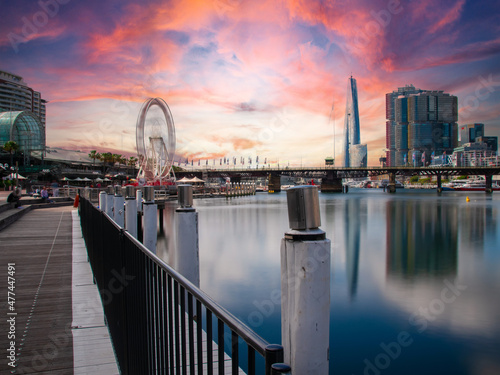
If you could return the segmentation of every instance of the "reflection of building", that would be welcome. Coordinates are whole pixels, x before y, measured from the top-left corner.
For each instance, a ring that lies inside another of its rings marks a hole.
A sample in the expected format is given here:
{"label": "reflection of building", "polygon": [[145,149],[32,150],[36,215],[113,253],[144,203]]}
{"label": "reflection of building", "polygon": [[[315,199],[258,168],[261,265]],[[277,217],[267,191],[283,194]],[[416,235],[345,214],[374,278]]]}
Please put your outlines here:
{"label": "reflection of building", "polygon": [[434,203],[427,203],[422,200],[411,202],[403,200],[387,201],[386,215],[387,219],[386,228],[387,232],[386,271],[388,276],[396,276],[410,279],[422,276],[454,276],[457,271],[458,227],[457,220],[458,214],[449,209],[443,210]]}
{"label": "reflection of building", "polygon": [[[343,167],[366,167],[366,156],[363,159],[363,151],[366,155],[366,144],[364,148],[360,147],[353,149],[354,146],[360,146],[360,125],[358,105],[357,81],[351,76],[348,81],[344,127],[344,135],[343,150],[344,158]],[[352,159],[353,151],[356,164],[355,166]]]}
{"label": "reflection of building", "polygon": [[345,201],[344,211],[345,235],[346,263],[346,271],[349,294],[351,298],[355,297],[357,293],[360,246],[360,238],[361,231],[366,225],[366,202],[355,199],[349,199]]}

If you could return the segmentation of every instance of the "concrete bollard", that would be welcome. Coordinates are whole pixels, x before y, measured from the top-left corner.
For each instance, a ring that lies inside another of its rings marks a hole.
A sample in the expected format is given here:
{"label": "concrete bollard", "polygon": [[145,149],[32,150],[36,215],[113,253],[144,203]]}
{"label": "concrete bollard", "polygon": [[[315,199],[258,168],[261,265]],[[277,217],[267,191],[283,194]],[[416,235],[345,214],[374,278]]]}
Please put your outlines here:
{"label": "concrete bollard", "polygon": [[107,207],[106,200],[107,194],[105,191],[101,191],[99,194],[99,206],[100,210],[105,212],[106,210],[106,205]]}
{"label": "concrete bollard", "polygon": [[114,191],[113,186],[108,186],[107,189],[106,205],[106,209],[105,212],[112,218],[114,218],[113,212],[114,204]]}
{"label": "concrete bollard", "polygon": [[143,218],[144,220],[143,239],[143,243],[145,247],[155,254],[156,254],[157,234],[157,206],[154,202],[154,186],[145,186],[144,189]]}
{"label": "concrete bollard", "polygon": [[123,228],[124,226],[124,215],[125,217],[124,206],[125,200],[123,196],[122,197],[121,186],[119,185],[115,185],[114,188],[115,193],[113,198],[114,202],[114,220],[119,226]]}
{"label": "concrete bollard", "polygon": [[291,230],[287,232],[281,242],[281,306],[282,342],[284,350],[284,363],[289,364],[295,374],[328,374],[329,366],[329,331],[330,309],[330,263],[331,241],[325,238],[325,232],[320,229],[320,218],[318,192],[317,187],[308,185],[291,188],[287,190],[287,198],[289,221]]}
{"label": "concrete bollard", "polygon": [[138,234],[137,219],[137,207],[135,190],[134,186],[126,186],[125,209],[125,228],[134,238],[138,239],[137,232]]}
{"label": "concrete bollard", "polygon": [[142,205],[143,201],[142,196],[142,190],[140,189],[139,188],[136,192],[136,196],[137,210],[138,212],[142,212]]}
{"label": "concrete bollard", "polygon": [[176,245],[173,258],[173,267],[195,285],[199,287],[200,283],[199,260],[198,222],[198,214],[193,207],[193,190],[191,185],[178,185],[178,196],[179,206],[176,210],[175,232],[176,234]]}

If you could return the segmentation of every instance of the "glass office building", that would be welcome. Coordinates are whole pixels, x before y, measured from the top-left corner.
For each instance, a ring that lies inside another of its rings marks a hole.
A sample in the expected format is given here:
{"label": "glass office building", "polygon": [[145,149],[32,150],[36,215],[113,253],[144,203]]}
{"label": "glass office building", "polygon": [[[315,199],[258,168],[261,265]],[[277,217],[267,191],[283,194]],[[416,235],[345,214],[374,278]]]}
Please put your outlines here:
{"label": "glass office building", "polygon": [[[359,167],[360,157],[362,160],[362,148],[356,147],[354,146],[360,146],[360,125],[358,105],[358,96],[356,79],[351,76],[348,80],[347,91],[346,108],[344,125],[344,129],[343,152],[344,158],[342,166],[345,167]],[[365,154],[364,159],[364,166],[366,166],[366,145],[363,145]],[[356,154],[355,157],[356,159],[352,162],[353,152]]]}
{"label": "glass office building", "polygon": [[8,141],[15,141],[19,146],[19,151],[28,154],[32,151],[43,151],[45,148],[45,135],[44,128],[39,118],[34,113],[26,111],[18,111],[16,112],[0,112],[0,144],[3,145]]}

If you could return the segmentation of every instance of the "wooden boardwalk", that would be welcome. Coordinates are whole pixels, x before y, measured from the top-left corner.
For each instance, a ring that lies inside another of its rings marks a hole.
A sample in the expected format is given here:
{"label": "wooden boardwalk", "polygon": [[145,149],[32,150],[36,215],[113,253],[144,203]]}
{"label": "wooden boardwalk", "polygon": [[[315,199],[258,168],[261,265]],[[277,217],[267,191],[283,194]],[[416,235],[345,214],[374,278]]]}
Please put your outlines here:
{"label": "wooden boardwalk", "polygon": [[[14,264],[15,270],[15,300],[14,311],[10,311],[7,299],[8,285],[5,285],[0,300],[2,319],[0,319],[0,340],[2,353],[8,353],[10,342],[15,340],[16,368],[9,366],[7,356],[3,354],[0,361],[0,374],[50,374],[54,375],[83,374],[118,374],[117,370],[110,372],[108,366],[101,373],[97,366],[94,372],[81,364],[93,366],[100,361],[99,365],[109,366],[110,358],[95,358],[95,350],[85,352],[85,346],[80,346],[82,334],[87,334],[94,339],[84,338],[83,341],[97,349],[101,344],[110,348],[109,339],[103,336],[103,319],[98,310],[85,311],[84,307],[89,304],[88,291],[79,294],[87,301],[87,305],[78,299],[78,293],[74,294],[74,285],[89,289],[88,284],[92,285],[96,295],[98,290],[84,274],[77,273],[73,281],[74,269],[73,262],[82,263],[82,256],[78,255],[73,259],[73,207],[55,207],[32,211],[0,232],[0,268],[3,275],[1,279],[7,284],[8,263]],[[78,323],[78,312],[81,316],[87,316],[88,323],[100,322],[94,327],[87,326],[75,327],[73,320]],[[15,339],[11,340],[6,336],[10,326],[6,320],[15,316]],[[95,320],[89,320],[87,313],[92,313]],[[89,360],[88,355],[94,355],[93,363]],[[76,268],[82,268],[80,264]]]}

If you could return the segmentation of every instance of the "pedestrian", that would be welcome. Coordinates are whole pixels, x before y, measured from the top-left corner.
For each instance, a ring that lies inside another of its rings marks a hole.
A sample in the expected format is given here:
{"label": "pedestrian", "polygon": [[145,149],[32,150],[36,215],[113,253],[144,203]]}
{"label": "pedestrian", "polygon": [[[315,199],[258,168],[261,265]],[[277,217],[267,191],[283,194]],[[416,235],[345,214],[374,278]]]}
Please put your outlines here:
{"label": "pedestrian", "polygon": [[43,201],[43,202],[48,203],[49,201],[49,195],[46,187],[44,186],[42,189],[41,193],[41,197]]}
{"label": "pedestrian", "polygon": [[22,195],[21,194],[21,190],[18,188],[17,188],[12,192],[10,193],[7,199],[7,202],[11,203],[15,203],[15,207],[17,208],[21,206],[20,201]]}
{"label": "pedestrian", "polygon": [[51,185],[53,194],[54,197],[58,197],[59,195],[59,186],[58,182],[54,180]]}

